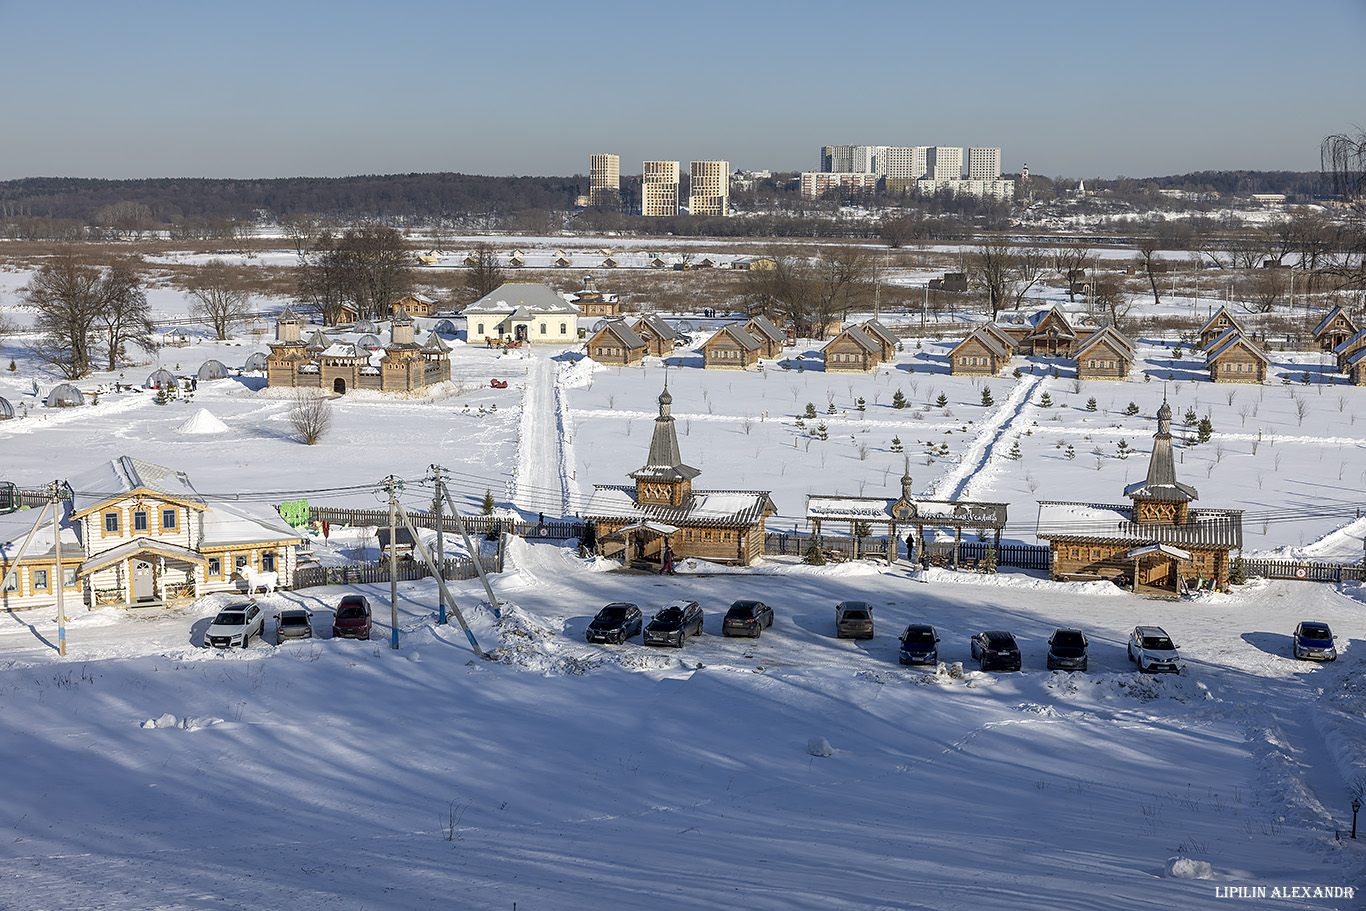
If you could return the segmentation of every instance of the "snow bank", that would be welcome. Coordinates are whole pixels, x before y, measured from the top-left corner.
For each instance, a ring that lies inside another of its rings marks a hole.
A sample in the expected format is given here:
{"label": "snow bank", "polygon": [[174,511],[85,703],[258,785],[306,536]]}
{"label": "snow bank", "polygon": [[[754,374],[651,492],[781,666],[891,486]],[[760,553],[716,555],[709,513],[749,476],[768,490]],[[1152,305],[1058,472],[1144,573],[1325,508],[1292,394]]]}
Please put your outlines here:
{"label": "snow bank", "polygon": [[811,756],[818,757],[829,757],[833,755],[835,751],[826,738],[822,737],[816,737],[808,739],[807,751]]}
{"label": "snow bank", "polygon": [[140,726],[144,729],[157,729],[176,728],[188,731],[193,731],[223,723],[223,719],[212,717],[188,717],[180,718],[167,712],[157,718],[144,721]]}
{"label": "snow bank", "polygon": [[200,408],[196,413],[177,428],[177,432],[183,434],[215,434],[228,431],[229,427],[204,408]]}
{"label": "snow bank", "polygon": [[1208,862],[1200,861],[1178,855],[1167,860],[1164,875],[1170,878],[1185,879],[1210,879],[1213,874],[1212,867]]}

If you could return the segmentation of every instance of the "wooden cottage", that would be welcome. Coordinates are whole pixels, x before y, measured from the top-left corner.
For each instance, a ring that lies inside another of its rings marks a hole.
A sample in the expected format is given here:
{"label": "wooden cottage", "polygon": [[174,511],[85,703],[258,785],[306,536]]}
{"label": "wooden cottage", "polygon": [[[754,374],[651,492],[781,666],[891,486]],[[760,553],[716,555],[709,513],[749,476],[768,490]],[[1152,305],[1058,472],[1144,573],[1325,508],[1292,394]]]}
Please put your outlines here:
{"label": "wooden cottage", "polygon": [[651,356],[662,358],[672,354],[677,344],[683,340],[684,336],[659,317],[651,314],[638,318],[631,328],[646,344],[646,353]]}
{"label": "wooden cottage", "polygon": [[1347,372],[1350,359],[1360,350],[1366,349],[1366,329],[1362,329],[1344,340],[1332,349],[1337,361],[1337,369],[1342,372]]}
{"label": "wooden cottage", "polygon": [[756,364],[761,357],[762,347],[758,340],[737,323],[732,323],[723,326],[709,339],[702,346],[704,368],[733,369],[746,369]]}
{"label": "wooden cottage", "polygon": [[1202,324],[1198,331],[1199,344],[1201,349],[1208,349],[1213,342],[1222,336],[1230,329],[1237,329],[1240,334],[1247,334],[1241,323],[1227,307],[1221,306],[1211,317]]}
{"label": "wooden cottage", "polygon": [[765,316],[754,316],[744,325],[744,329],[760,343],[761,349],[761,357],[771,359],[778,357],[785,343],[785,334]]}
{"label": "wooden cottage", "polygon": [[639,363],[647,352],[647,343],[620,318],[608,319],[600,330],[594,333],[587,343],[587,353],[590,358],[598,363],[623,366],[629,366]]}
{"label": "wooden cottage", "polygon": [[405,310],[411,317],[432,317],[438,312],[438,305],[437,301],[423,294],[414,293],[405,296],[392,304],[390,310],[391,314],[397,313],[400,309]]}
{"label": "wooden cottage", "polygon": [[1366,385],[1366,348],[1361,348],[1347,359],[1343,370],[1352,384],[1360,386]]}
{"label": "wooden cottage", "polygon": [[1171,431],[1171,407],[1164,401],[1158,413],[1158,425],[1147,478],[1124,489],[1130,505],[1111,505],[1041,500],[1036,534],[1050,545],[1052,577],[1061,580],[1107,579],[1136,591],[1179,592],[1185,582],[1198,579],[1228,579],[1231,552],[1242,547],[1242,511],[1222,509],[1192,509],[1189,504],[1199,496],[1195,488],[1177,481]]}
{"label": "wooden cottage", "polygon": [[1359,330],[1355,323],[1345,311],[1339,306],[1335,306],[1316,327],[1313,332],[1313,337],[1316,343],[1324,350],[1332,351],[1341,343],[1357,334]]}
{"label": "wooden cottage", "polygon": [[691,484],[701,471],[682,463],[671,407],[672,398],[666,387],[658,399],[659,407],[646,465],[630,474],[633,486],[596,485],[583,517],[594,525],[597,554],[622,558],[627,564],[661,564],[666,546],[677,560],[693,557],[722,563],[746,565],[764,554],[765,520],[777,511],[767,490],[695,490]]}
{"label": "wooden cottage", "polygon": [[879,348],[879,360],[883,363],[893,360],[901,340],[876,319],[869,319],[858,326]]}
{"label": "wooden cottage", "polygon": [[949,371],[951,375],[996,375],[1008,364],[1012,355],[1011,341],[989,325],[976,330],[951,350],[949,354]]}
{"label": "wooden cottage", "polygon": [[872,372],[879,365],[881,347],[859,327],[850,327],[831,340],[822,350],[826,372]]}
{"label": "wooden cottage", "polygon": [[992,325],[1001,334],[1012,340],[1015,352],[1038,357],[1073,357],[1078,346],[1102,327],[1086,314],[1067,314],[1058,305],[1046,309],[1001,311]]}
{"label": "wooden cottage", "polygon": [[1209,345],[1206,356],[1211,378],[1216,382],[1255,383],[1259,384],[1265,382],[1270,361],[1257,345],[1235,328],[1231,328]]}
{"label": "wooden cottage", "polygon": [[582,288],[577,293],[566,293],[566,300],[578,307],[582,316],[590,317],[615,317],[620,315],[620,303],[618,295],[599,291],[591,274],[584,275]]}
{"label": "wooden cottage", "polygon": [[1077,379],[1125,379],[1131,369],[1135,356],[1134,344],[1117,330],[1112,327],[1106,327],[1092,335],[1079,345],[1074,356]]}

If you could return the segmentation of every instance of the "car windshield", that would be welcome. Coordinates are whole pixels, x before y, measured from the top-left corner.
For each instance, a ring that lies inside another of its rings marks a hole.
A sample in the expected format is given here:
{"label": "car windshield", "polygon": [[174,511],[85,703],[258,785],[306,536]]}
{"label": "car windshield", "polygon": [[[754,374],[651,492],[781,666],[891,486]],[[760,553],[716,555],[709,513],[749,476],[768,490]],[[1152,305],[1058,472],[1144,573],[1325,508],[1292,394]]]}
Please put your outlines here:
{"label": "car windshield", "polygon": [[307,615],[282,615],[279,619],[279,624],[283,626],[301,626],[307,624],[308,620]]}
{"label": "car windshield", "polygon": [[230,626],[243,625],[245,622],[245,616],[244,612],[235,611],[231,612],[220,612],[214,619],[213,625],[220,626]]}
{"label": "car windshield", "polygon": [[1158,650],[1173,650],[1175,647],[1170,639],[1164,636],[1149,636],[1143,638],[1143,646],[1145,649]]}
{"label": "car windshield", "polygon": [[728,612],[728,617],[740,619],[751,619],[754,614],[754,610],[753,606],[747,604],[745,605],[739,605],[731,607]]}
{"label": "car windshield", "polygon": [[1058,631],[1053,638],[1053,646],[1081,648],[1085,643],[1083,633],[1078,632]]}
{"label": "car windshield", "polygon": [[337,609],[336,618],[339,620],[344,620],[363,619],[366,615],[366,611],[364,607],[359,605],[342,605]]}
{"label": "car windshield", "polygon": [[1300,635],[1302,639],[1317,641],[1331,641],[1332,637],[1330,631],[1326,628],[1305,626],[1301,628]]}
{"label": "car windshield", "polygon": [[932,632],[927,629],[907,629],[903,635],[903,641],[908,643],[925,644],[932,644],[934,640]]}
{"label": "car windshield", "polygon": [[678,622],[682,619],[683,613],[681,609],[673,608],[660,611],[657,615],[655,619],[661,622],[670,623],[674,623]]}
{"label": "car windshield", "polygon": [[847,621],[865,621],[870,619],[869,614],[866,610],[860,610],[846,609],[843,614],[843,619]]}
{"label": "car windshield", "polygon": [[601,610],[598,614],[596,619],[607,622],[619,622],[625,618],[627,611],[625,607],[616,606],[616,607],[609,606]]}

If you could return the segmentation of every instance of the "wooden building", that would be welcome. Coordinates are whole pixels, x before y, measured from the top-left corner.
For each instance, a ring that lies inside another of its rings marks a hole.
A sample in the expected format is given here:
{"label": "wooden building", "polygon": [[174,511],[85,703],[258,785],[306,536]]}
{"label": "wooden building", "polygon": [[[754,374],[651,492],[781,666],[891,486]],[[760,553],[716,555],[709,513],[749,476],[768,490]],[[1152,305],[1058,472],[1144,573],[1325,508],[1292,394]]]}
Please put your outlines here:
{"label": "wooden building", "polygon": [[599,291],[591,274],[585,274],[582,287],[578,292],[565,294],[565,299],[579,308],[581,315],[588,317],[616,317],[620,315],[620,303],[618,295]]}
{"label": "wooden building", "polygon": [[647,352],[647,343],[620,318],[608,319],[600,330],[594,333],[587,343],[587,352],[589,357],[596,362],[609,365],[628,366],[639,363]]}
{"label": "wooden building", "polygon": [[952,349],[949,354],[949,370],[951,375],[974,375],[993,376],[999,373],[1010,361],[1012,354],[1011,340],[990,325],[977,329]]}
{"label": "wooden building", "polygon": [[634,486],[595,485],[593,494],[583,514],[594,526],[597,552],[604,556],[623,558],[626,563],[661,563],[666,545],[677,560],[692,557],[717,562],[748,565],[764,553],[765,520],[777,511],[767,491],[694,489],[692,483],[701,471],[682,463],[671,407],[672,397],[666,388],[658,398],[659,409],[645,466],[629,474]]}
{"label": "wooden building", "polygon": [[1236,329],[1243,334],[1247,334],[1241,323],[1227,307],[1222,306],[1203,323],[1197,333],[1201,350],[1208,349],[1212,343],[1230,329]]}
{"label": "wooden building", "polygon": [[1341,306],[1335,306],[1320,322],[1313,331],[1312,336],[1321,349],[1331,351],[1344,341],[1357,334],[1359,330],[1355,323]]}
{"label": "wooden building", "polygon": [[1332,350],[1337,362],[1337,369],[1341,372],[1347,372],[1349,360],[1360,350],[1366,349],[1366,328],[1355,333],[1335,346]]}
{"label": "wooden building", "polygon": [[738,323],[725,324],[709,339],[702,346],[704,368],[731,369],[746,369],[756,364],[762,355],[762,344]]}
{"label": "wooden building", "polygon": [[579,344],[578,326],[579,308],[542,284],[526,282],[507,282],[464,309],[460,315],[466,319],[468,342],[475,343],[486,339],[531,344]]}
{"label": "wooden building", "polygon": [[1058,305],[1046,309],[1002,311],[991,325],[1001,334],[1012,340],[1015,352],[1031,356],[1073,358],[1077,347],[1102,328],[1101,324],[1089,314],[1064,312]]}
{"label": "wooden building", "polygon": [[277,340],[272,343],[266,361],[267,385],[273,387],[313,388],[341,394],[357,389],[387,392],[412,392],[450,379],[450,347],[432,332],[425,345],[416,344],[414,320],[401,308],[393,317],[390,344],[373,351],[351,342],[334,342],[318,331],[306,344],[300,338],[303,321],[287,307],[277,320]]}
{"label": "wooden building", "polygon": [[732,262],[730,267],[735,270],[750,271],[771,271],[777,269],[777,262],[772,257],[754,257],[738,259]]}
{"label": "wooden building", "polygon": [[401,309],[405,311],[412,317],[432,317],[436,315],[439,306],[437,301],[421,293],[414,293],[405,296],[391,305],[391,315],[396,313]]}
{"label": "wooden building", "polygon": [[1079,345],[1074,355],[1077,379],[1126,379],[1135,358],[1134,344],[1126,337],[1113,327],[1106,327],[1092,335]]}
{"label": "wooden building", "polygon": [[662,358],[672,354],[678,343],[685,337],[660,317],[650,314],[639,318],[631,325],[631,329],[645,342],[648,355]]}
{"label": "wooden building", "polygon": [[890,362],[894,359],[901,340],[876,319],[868,319],[858,327],[879,347],[878,359],[882,363]]}
{"label": "wooden building", "polygon": [[851,327],[846,329],[828,343],[822,350],[826,372],[872,372],[879,364],[881,347],[859,327]]}
{"label": "wooden building", "polygon": [[783,332],[767,318],[761,315],[753,317],[744,325],[744,329],[760,343],[760,356],[769,359],[777,358],[780,354],[786,340]]}
{"label": "wooden building", "polygon": [[1213,381],[1221,383],[1265,383],[1270,360],[1257,345],[1235,328],[1229,328],[1223,335],[1211,342],[1206,352],[1207,366]]}
{"label": "wooden building", "polygon": [[1198,578],[1227,580],[1231,553],[1242,546],[1242,512],[1238,510],[1190,508],[1190,503],[1199,497],[1195,488],[1177,481],[1171,431],[1171,407],[1164,401],[1157,415],[1158,423],[1147,478],[1124,489],[1130,505],[1110,505],[1072,502],[1040,501],[1036,534],[1050,545],[1052,577],[1061,580],[1108,579],[1136,591],[1179,592],[1184,582]]}
{"label": "wooden building", "polygon": [[239,503],[207,503],[182,472],[124,455],[70,479],[73,499],[60,505],[61,567],[58,571],[52,521],[41,521],[22,560],[18,556],[33,525],[35,512],[0,517],[0,606],[9,610],[55,607],[57,584],[61,585],[65,608],[142,607],[187,603],[212,592],[236,590],[241,584],[235,577],[244,566],[255,572],[275,572],[284,588],[292,584],[296,546],[304,540],[271,507]]}
{"label": "wooden building", "polygon": [[1360,386],[1366,385],[1366,348],[1361,348],[1346,359],[1343,372],[1347,374],[1349,380],[1352,384]]}

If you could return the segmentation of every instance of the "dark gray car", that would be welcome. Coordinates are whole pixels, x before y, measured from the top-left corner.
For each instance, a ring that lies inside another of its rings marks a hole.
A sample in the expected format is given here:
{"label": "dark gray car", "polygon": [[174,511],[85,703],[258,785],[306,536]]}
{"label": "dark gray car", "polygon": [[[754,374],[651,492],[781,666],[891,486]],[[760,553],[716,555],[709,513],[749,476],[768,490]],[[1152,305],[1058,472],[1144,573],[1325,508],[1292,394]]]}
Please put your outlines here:
{"label": "dark gray car", "polygon": [[871,604],[863,601],[844,601],[836,605],[836,624],[837,638],[850,638],[869,639],[874,638],[874,624]]}
{"label": "dark gray car", "polygon": [[1047,669],[1052,670],[1086,671],[1088,666],[1088,642],[1085,633],[1078,629],[1058,628],[1050,637],[1048,641]]}

